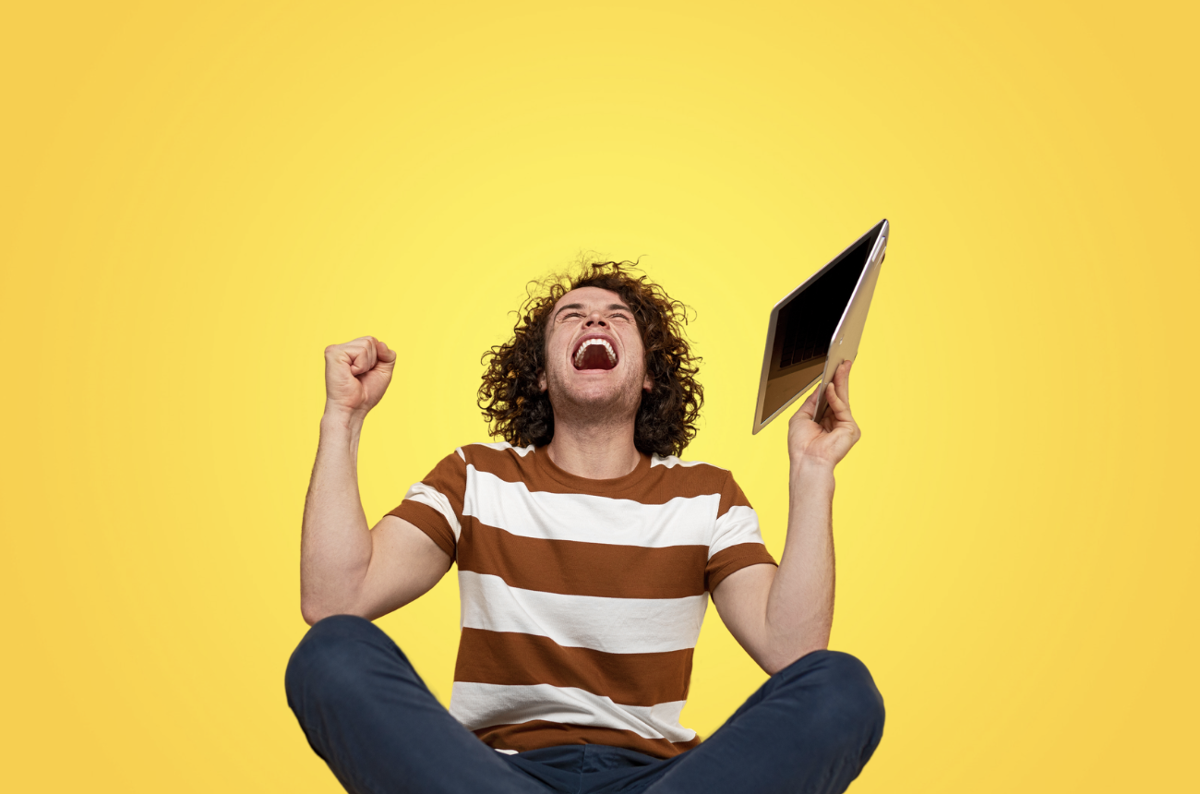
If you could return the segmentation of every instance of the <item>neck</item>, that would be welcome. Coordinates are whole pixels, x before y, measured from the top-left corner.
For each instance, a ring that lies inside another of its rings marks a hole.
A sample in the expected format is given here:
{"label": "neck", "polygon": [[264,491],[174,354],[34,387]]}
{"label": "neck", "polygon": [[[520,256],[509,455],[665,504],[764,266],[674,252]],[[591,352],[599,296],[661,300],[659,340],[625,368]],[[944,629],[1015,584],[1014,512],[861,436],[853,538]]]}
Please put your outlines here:
{"label": "neck", "polygon": [[580,425],[569,422],[559,423],[556,416],[554,435],[546,451],[555,465],[571,474],[591,479],[613,479],[627,475],[635,469],[641,456],[634,444],[634,428],[633,421],[616,426],[609,424]]}

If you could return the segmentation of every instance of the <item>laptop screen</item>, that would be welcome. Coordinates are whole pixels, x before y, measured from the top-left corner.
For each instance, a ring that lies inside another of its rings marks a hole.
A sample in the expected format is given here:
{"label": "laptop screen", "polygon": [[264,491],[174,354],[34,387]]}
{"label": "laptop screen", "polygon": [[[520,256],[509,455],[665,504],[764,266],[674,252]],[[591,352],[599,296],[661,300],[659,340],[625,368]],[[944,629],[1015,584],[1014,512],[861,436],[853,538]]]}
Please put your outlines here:
{"label": "laptop screen", "polygon": [[813,281],[779,308],[761,416],[765,421],[795,396],[811,387],[822,375],[830,343],[866,264],[879,230],[878,226],[865,236],[833,262]]}

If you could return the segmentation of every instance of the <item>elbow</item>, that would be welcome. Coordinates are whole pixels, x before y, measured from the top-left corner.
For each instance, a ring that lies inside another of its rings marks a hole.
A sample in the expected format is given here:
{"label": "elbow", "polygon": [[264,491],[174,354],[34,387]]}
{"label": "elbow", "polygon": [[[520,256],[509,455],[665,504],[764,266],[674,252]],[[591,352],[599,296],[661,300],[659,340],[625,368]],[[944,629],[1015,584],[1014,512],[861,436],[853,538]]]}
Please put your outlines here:
{"label": "elbow", "polygon": [[345,613],[345,610],[332,609],[328,605],[319,603],[312,599],[301,599],[301,615],[307,625],[312,626],[321,620],[332,615]]}
{"label": "elbow", "polygon": [[311,627],[320,620],[327,615],[311,606],[302,603],[301,608],[301,615],[306,624]]}
{"label": "elbow", "polygon": [[347,614],[374,619],[365,613],[358,590],[354,588],[323,586],[307,583],[302,577],[300,592],[300,610],[305,623],[310,626],[330,616]]}
{"label": "elbow", "polygon": [[350,615],[370,620],[374,617],[362,609],[345,602],[324,602],[313,599],[301,598],[301,615],[307,625],[312,626],[323,619],[336,615]]}
{"label": "elbow", "polygon": [[828,641],[822,642],[812,642],[799,644],[767,655],[759,662],[761,667],[768,675],[772,676],[793,664],[809,654],[816,651],[828,649]]}

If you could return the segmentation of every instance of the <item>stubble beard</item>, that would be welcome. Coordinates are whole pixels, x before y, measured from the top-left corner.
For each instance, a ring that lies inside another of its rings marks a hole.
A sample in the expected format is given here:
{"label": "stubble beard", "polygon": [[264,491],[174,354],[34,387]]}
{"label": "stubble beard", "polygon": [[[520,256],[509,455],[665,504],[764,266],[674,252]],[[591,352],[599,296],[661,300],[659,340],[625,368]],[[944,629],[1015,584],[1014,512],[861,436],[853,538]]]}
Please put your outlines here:
{"label": "stubble beard", "polygon": [[565,424],[592,430],[617,429],[634,423],[643,395],[640,378],[635,382],[625,382],[605,395],[572,394],[566,383],[552,371],[547,380],[547,391],[554,416],[555,427]]}

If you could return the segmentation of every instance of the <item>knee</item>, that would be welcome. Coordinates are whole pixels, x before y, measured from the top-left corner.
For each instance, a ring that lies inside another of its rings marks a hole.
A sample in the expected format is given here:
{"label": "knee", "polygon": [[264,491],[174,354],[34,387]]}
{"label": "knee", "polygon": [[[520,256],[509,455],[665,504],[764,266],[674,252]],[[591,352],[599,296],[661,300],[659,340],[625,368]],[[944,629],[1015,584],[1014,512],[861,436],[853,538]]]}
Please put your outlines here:
{"label": "knee", "polygon": [[872,748],[882,734],[885,715],[883,699],[867,667],[857,658],[849,654],[827,650],[812,652],[779,674],[787,674],[803,687],[814,686],[820,691],[816,699],[823,717],[829,726],[854,735],[873,737]]}
{"label": "knee", "polygon": [[322,692],[332,690],[343,692],[354,683],[366,649],[370,646],[391,642],[380,629],[365,619],[349,615],[335,615],[320,620],[311,627],[290,657],[285,674],[285,686],[290,704],[314,690]]}
{"label": "knee", "polygon": [[854,735],[871,737],[870,744],[872,751],[882,735],[885,713],[883,699],[867,667],[857,658],[849,654],[827,651],[829,658],[822,660],[828,682],[828,695],[831,723],[842,726],[845,731]]}

